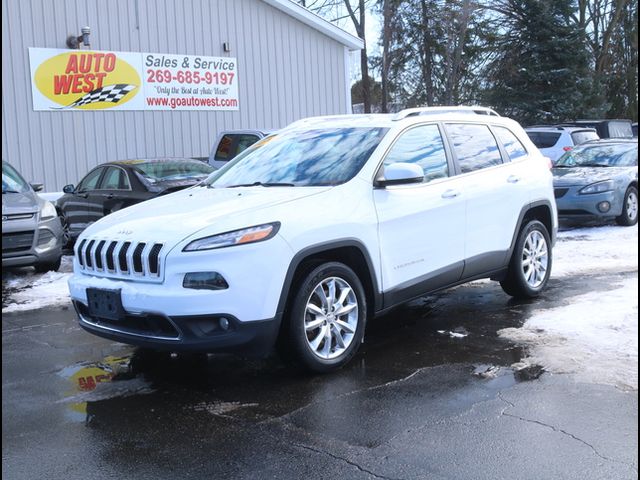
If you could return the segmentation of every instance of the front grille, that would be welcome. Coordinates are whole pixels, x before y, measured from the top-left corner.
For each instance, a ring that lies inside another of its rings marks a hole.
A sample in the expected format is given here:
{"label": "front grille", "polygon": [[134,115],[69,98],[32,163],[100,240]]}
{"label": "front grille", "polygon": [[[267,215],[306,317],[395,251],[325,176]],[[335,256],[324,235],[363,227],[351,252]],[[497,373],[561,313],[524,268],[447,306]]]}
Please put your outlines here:
{"label": "front grille", "polygon": [[34,231],[24,231],[26,232],[7,233],[2,235],[2,253],[14,253],[31,250],[34,238]]}
{"label": "front grille", "polygon": [[151,281],[160,281],[162,271],[161,267],[163,248],[163,244],[150,242],[112,241],[105,239],[83,239],[79,244],[75,252],[81,271],[95,275],[118,278],[133,278]]}
{"label": "front grille", "polygon": [[554,191],[555,198],[562,198],[569,190],[569,188],[555,188]]}

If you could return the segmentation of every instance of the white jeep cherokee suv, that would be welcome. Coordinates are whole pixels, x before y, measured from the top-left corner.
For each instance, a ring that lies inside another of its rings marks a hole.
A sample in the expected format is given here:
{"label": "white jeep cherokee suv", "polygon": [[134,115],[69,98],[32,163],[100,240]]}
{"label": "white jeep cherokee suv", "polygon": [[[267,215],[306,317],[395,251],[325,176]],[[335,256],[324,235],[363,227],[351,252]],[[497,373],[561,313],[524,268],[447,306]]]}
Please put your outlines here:
{"label": "white jeep cherokee suv", "polygon": [[478,114],[466,109],[441,111],[425,109],[397,114],[323,117],[302,120],[255,144],[198,186],[115,212],[88,227],[76,242],[73,277],[68,282],[81,327],[92,333],[125,343],[173,351],[240,351],[264,355],[279,341],[301,364],[314,371],[328,371],[346,364],[361,344],[367,319],[424,294],[479,278],[496,279],[510,296],[535,298],[545,286],[550,274],[557,219],[550,166],[517,122],[494,115]]}

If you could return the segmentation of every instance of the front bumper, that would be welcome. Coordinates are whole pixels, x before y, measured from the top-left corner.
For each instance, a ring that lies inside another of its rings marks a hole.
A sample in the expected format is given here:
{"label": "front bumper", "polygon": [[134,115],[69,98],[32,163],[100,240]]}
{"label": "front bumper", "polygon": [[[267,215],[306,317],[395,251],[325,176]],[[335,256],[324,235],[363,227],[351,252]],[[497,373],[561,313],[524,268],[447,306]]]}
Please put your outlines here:
{"label": "front bumper", "polygon": [[[235,352],[257,357],[265,356],[274,346],[280,328],[280,315],[268,320],[241,322],[231,315],[219,314],[188,316],[175,316],[169,317],[159,313],[147,312],[133,314],[128,312],[116,321],[92,317],[89,313],[86,305],[74,299],[73,303],[79,318],[79,323],[82,328],[93,334],[123,343],[159,350],[178,352]],[[228,322],[226,328],[221,327],[221,318]]]}
{"label": "front bumper", "polygon": [[[555,189],[558,212],[559,217],[566,218],[586,218],[590,217],[611,218],[619,216],[622,212],[623,204],[621,197],[616,191],[611,191],[594,194],[581,194],[577,192],[585,186],[572,186],[568,187],[560,186],[556,186]],[[604,202],[606,202],[611,206],[607,211],[603,211],[597,207]]]}
{"label": "front bumper", "polygon": [[[3,222],[3,240],[2,267],[12,267],[29,266],[41,263],[54,263],[62,254],[62,228],[59,218],[55,217],[48,220],[40,221],[39,223],[31,222],[13,221]],[[15,235],[30,238],[30,244],[26,244],[22,241],[17,244],[12,243]]]}

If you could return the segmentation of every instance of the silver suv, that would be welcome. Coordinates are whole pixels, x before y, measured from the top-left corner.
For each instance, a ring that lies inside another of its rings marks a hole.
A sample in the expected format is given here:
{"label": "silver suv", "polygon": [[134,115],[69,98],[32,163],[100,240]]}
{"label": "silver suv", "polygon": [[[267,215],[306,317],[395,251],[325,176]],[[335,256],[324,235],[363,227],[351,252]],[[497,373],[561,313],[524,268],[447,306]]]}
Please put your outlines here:
{"label": "silver suv", "polygon": [[22,177],[9,163],[2,161],[2,267],[27,266],[34,266],[38,272],[45,272],[51,270],[57,270],[60,266],[62,251],[62,227],[55,208],[52,203],[39,197],[35,192],[43,189],[41,184],[30,185]]}
{"label": "silver suv", "polygon": [[575,146],[591,140],[596,140],[600,138],[595,128],[563,126],[533,126],[525,129],[528,136],[541,153],[549,158],[554,162],[564,154]]}

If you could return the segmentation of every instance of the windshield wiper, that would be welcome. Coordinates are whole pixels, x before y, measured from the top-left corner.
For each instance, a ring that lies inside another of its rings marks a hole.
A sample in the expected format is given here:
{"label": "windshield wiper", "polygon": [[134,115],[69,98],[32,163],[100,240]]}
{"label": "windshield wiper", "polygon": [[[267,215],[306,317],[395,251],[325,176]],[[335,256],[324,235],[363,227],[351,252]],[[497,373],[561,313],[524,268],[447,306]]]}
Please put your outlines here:
{"label": "windshield wiper", "polygon": [[3,194],[8,193],[21,193],[19,192],[14,190],[6,189],[8,190],[3,190],[2,192]]}
{"label": "windshield wiper", "polygon": [[603,167],[605,168],[610,166],[606,164],[587,163],[583,163],[585,164],[580,164],[577,166],[582,167]]}
{"label": "windshield wiper", "polygon": [[228,188],[247,187],[258,186],[269,187],[284,186],[291,187],[296,186],[292,183],[267,182],[256,181],[256,182],[244,184],[229,185],[224,188]]}

